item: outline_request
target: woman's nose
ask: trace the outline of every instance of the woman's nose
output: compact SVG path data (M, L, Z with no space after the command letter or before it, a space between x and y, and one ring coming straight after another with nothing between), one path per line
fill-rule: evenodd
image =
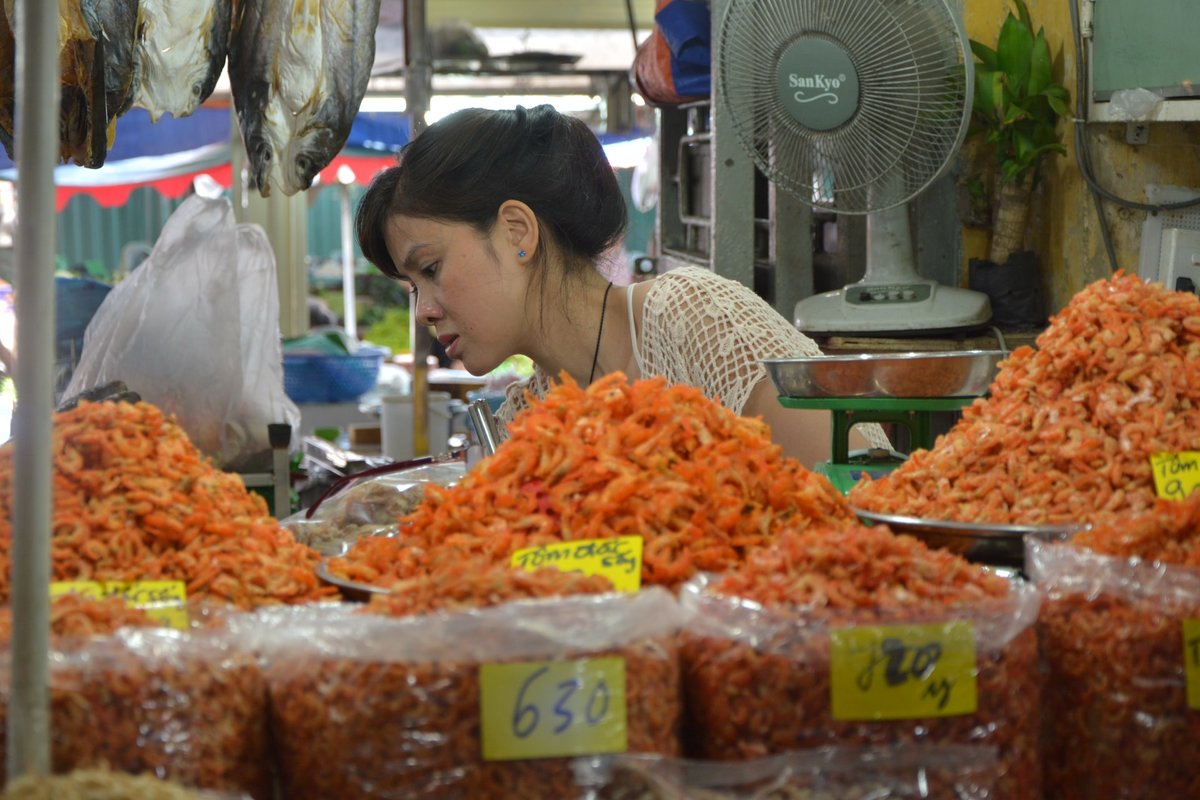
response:
M435 324L436 320L440 318L441 314L441 309L432 297L418 294L417 301L416 316L418 323L427 326Z

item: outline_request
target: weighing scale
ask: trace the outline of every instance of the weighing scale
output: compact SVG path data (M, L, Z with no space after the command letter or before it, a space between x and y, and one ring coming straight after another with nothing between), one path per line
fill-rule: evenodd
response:
M876 480L904 462L906 456L898 452L873 449L850 451L849 446L849 432L855 424L871 422L899 424L907 429L912 449L930 449L934 443L933 412L957 411L974 401L974 397L907 398L877 397L826 397L804 398L781 396L779 402L789 408L831 410L833 423L831 460L814 465L814 471L826 476L840 492L846 495L865 473Z
M779 401L786 408L829 410L832 415L832 459L815 466L813 470L825 475L845 495L865 473L875 479L895 469L907 456L894 451L866 450L849 451L849 432L854 425L871 422L900 425L908 430L911 449L931 449L935 440L933 413L959 411L986 393L1007 351L974 350L918 353L836 355L766 360L762 361L780 394Z

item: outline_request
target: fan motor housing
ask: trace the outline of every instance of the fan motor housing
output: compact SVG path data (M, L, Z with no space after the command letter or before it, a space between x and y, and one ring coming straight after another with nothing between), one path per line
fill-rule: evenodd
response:
M797 37L782 50L777 67L777 83L779 100L790 115L803 125L816 131L829 131L842 126L855 115L859 102L859 82L856 69L848 51L837 42L822 36L806 34Z

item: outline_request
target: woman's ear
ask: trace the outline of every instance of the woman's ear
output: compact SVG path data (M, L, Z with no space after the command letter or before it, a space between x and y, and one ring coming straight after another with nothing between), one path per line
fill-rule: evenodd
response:
M529 206L518 200L509 199L500 205L497 222L502 244L511 248L520 260L524 261L534 255L539 244L539 225L536 215Z

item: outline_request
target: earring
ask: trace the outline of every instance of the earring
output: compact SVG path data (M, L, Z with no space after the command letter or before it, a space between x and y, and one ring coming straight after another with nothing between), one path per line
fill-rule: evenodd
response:
M526 251L522 249L518 251L518 257L523 258L526 256Z

